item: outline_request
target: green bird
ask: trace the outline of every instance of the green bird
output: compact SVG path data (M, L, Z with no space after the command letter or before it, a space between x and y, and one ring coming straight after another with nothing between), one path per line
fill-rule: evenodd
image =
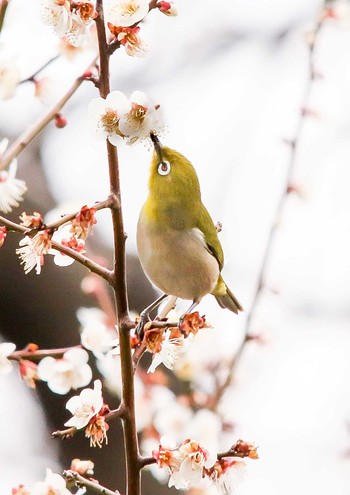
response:
M190 161L177 151L161 145L156 136L152 136L155 150L151 165L149 181L149 195L140 213L137 230L137 245L140 261L144 271L151 282L165 294L194 301L187 313L191 312L206 294L212 294L222 308L227 308L237 314L243 308L224 281L221 274L224 263L224 256L214 223L202 202L199 181L195 170Z

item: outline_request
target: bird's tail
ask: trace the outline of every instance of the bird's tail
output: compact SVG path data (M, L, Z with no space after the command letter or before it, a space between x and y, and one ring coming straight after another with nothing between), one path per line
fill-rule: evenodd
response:
M230 289L229 289L220 275L217 285L212 293L216 299L218 303L222 308L226 308L235 313L238 314L239 311L243 311L243 308L237 299L233 294Z

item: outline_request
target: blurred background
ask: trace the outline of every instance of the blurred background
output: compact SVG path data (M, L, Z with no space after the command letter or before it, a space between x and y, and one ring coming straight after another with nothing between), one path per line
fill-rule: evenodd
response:
M246 495L311 493L349 495L350 439L348 425L350 418L350 218L350 91L350 1L334 1L338 16L325 20L315 39L313 33L324 9L324 1L233 0L229 2L177 0L179 16L169 18L152 11L141 26L150 49L146 59L131 58L119 49L111 59L112 87L129 95L137 88L161 105L166 125L162 141L190 158L199 175L203 198L215 222L219 220L224 224L220 237L225 253L224 277L247 311L238 317L220 309L211 297L204 298L199 308L214 327L215 352L224 358L233 356L242 337L246 317L254 297L260 269L272 224L279 222L267 265L265 281L249 330L260 337L264 344L248 343L236 369L232 386L220 406L232 428L232 443L240 437L259 445L260 460L249 464L247 479L235 492ZM81 436L65 442L49 440L49 431L61 428L68 417L64 408L67 398L55 395L42 383L35 392L26 388L16 373L0 377L0 493L9 494L13 486L42 479L47 466L59 472L75 457L96 459L96 478L116 490L124 467L112 439L120 436L119 424L112 426L109 445L96 453ZM86 81L63 110L69 124L62 130L51 124L19 157L18 177L27 181L26 201L10 217L16 220L22 211L44 213L60 203L67 212L105 198L109 192L104 144L90 139L86 107L98 91ZM40 276L24 273L14 252L20 238L11 234L0 252L0 333L5 341L15 342L18 349L33 341L43 348L79 344L79 325L75 311L81 306L94 306L96 301L79 290L85 271L76 265L60 269L47 260ZM58 53L58 38L41 22L39 1L11 0L0 40L0 61L13 61L24 80ZM138 265L135 243L137 216L146 196L150 146L141 144L119 147L123 206L127 235L130 308L139 312L155 295ZM33 83L20 84L14 98L0 101L0 136L14 140L47 111L91 60L93 51L86 50L69 60L63 55L40 74L50 79L50 90L42 101L35 97ZM99 213L90 250L110 262L111 230L107 213ZM291 182L296 192L289 194L282 214L276 218L276 210L284 190L294 138L298 137ZM304 96L310 81L310 43L315 40L315 73L307 103ZM148 493L163 490L154 485L147 486ZM297 137L302 112L304 125ZM107 397L113 407L118 399ZM205 348L212 354L213 343Z

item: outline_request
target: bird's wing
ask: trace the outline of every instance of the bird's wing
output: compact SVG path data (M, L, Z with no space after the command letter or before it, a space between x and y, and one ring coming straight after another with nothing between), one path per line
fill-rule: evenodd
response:
M218 262L220 271L222 270L224 262L224 257L223 252L217 233L217 231L210 215L203 205L199 214L196 219L196 226L203 234L206 245L207 250L215 257Z

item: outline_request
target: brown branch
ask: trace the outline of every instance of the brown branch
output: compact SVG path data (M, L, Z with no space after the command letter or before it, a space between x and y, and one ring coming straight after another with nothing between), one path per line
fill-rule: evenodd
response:
M0 34L2 30L3 29L6 13L9 4L9 0L2 0L0 7Z
M121 406L126 413L122 416L126 465L127 495L139 495L141 490L140 470L138 464L138 442L135 415L133 371L129 332L132 322L129 315L126 279L126 259L125 246L126 236L124 230L121 203L119 168L117 148L106 140L111 195L115 200L111 210L114 238L114 267L113 278L111 282L114 292L117 315L117 324L119 331L119 340L121 360L122 389ZM103 0L97 0L96 5L97 16L96 23L99 49L100 65L99 90L101 98L106 98L110 91L109 59L108 46L104 21Z
M85 79L84 74L77 78L69 89L61 99L51 109L46 115L38 120L30 129L25 131L10 147L0 161L0 170L7 168L11 161L21 153L28 145L50 122L56 118L57 114L59 114L62 108L77 90ZM95 64L97 58L95 56L94 58L87 68L88 69Z
M72 220L80 213L80 210L77 211L73 213L64 215L58 220L49 224L47 224L43 227L46 229L58 229L59 227ZM108 200L97 202L89 208L93 208L97 211L107 208L111 207L112 202L111 198L106 199Z
M294 139L289 142L290 146L290 154L286 172L285 179L280 198L275 211L266 243L260 268L258 273L256 287L250 308L248 313L243 331L243 338L239 346L227 367L227 376L224 382L218 387L214 396L209 399L209 407L215 411L224 393L232 381L233 376L233 372L244 350L246 343L252 340L249 335L251 328L253 319L256 313L265 284L267 270L271 257L274 243L279 224L278 220L281 218L283 212L289 195L292 191L290 187L291 182L295 169L297 154L302 133L308 114L302 109L307 109L314 80L316 74L314 61L317 38L325 20L325 16L320 16L313 32L313 39L309 46L308 68L306 84L301 106L300 116L296 127ZM328 2L325 0L324 7Z
M72 347L53 349L39 349L35 351L31 351L26 349L12 352L7 358L11 360L19 361L23 359L33 360L38 360L42 359L46 357L54 357L58 358L63 356L64 353L71 349L81 348L81 345L71 346Z
M85 487L92 491L101 495L117 495L120 493L117 491L113 491L105 487L94 481L86 479L78 473L74 471L70 470L63 471L63 476L68 483L74 483L78 487Z
M22 84L26 82L35 82L36 76L46 68L52 63L57 60L60 56L61 55L57 55L53 57L46 62L30 76L20 81L18 84Z
M62 438L60 439L70 438L74 436L77 432L78 431L76 427L71 427L64 430L59 430L52 432L51 437L54 438Z
M92 272L98 275L110 283L113 278L112 272L106 268L102 266L78 252L68 247L63 245L56 241L51 241L52 248L55 249L64 254L67 255L87 268ZM4 225L11 231L15 231L21 233L25 235L32 236L38 232L35 230L26 228L1 216L0 217L0 225Z

